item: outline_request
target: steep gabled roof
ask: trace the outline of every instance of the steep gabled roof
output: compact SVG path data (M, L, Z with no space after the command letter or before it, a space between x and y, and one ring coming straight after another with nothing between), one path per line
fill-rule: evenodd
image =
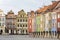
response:
M45 6L42 8L37 10L38 13L46 11L49 7L50 6Z
M48 10L52 10L58 5L59 1L55 1L51 4L53 5L45 6L42 8L37 10L38 13L47 11Z
M55 1L51 3L53 4L51 5L49 5L49 9L52 10L53 9L58 5L59 1Z

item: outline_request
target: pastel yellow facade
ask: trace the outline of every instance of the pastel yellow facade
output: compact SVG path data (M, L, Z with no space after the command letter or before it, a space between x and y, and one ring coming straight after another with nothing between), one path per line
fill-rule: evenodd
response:
M44 15L45 14L40 14L40 31L43 32L44 30L44 26L45 22L44 18L45 20Z
M28 34L28 18L27 20L28 17L26 13L25 14L24 10L21 10L20 12L19 10L16 20L17 32L19 34Z

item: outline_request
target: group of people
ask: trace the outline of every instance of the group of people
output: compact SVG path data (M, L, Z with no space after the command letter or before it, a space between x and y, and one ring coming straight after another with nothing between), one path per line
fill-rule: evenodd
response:
M29 34L33 37L40 37L45 38L43 37L52 38L60 38L59 35L60 37L60 31L45 31L41 32L33 32Z

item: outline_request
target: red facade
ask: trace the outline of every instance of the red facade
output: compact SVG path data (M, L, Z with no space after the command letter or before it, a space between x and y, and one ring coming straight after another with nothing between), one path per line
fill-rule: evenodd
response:
M60 22L60 18L59 19L58 17L57 22Z
M28 20L28 30L30 34L32 31L32 19L30 17Z
M31 33L33 29L32 26L33 23L31 22L34 20L32 20L34 17L34 11L32 11L28 13L28 29L29 33Z

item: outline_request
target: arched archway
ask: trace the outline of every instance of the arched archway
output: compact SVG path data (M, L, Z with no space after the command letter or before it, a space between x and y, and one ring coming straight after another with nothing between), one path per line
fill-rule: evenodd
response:
M9 31L5 26L5 33L9 33Z
M0 34L4 33L3 32L3 30L0 30Z

